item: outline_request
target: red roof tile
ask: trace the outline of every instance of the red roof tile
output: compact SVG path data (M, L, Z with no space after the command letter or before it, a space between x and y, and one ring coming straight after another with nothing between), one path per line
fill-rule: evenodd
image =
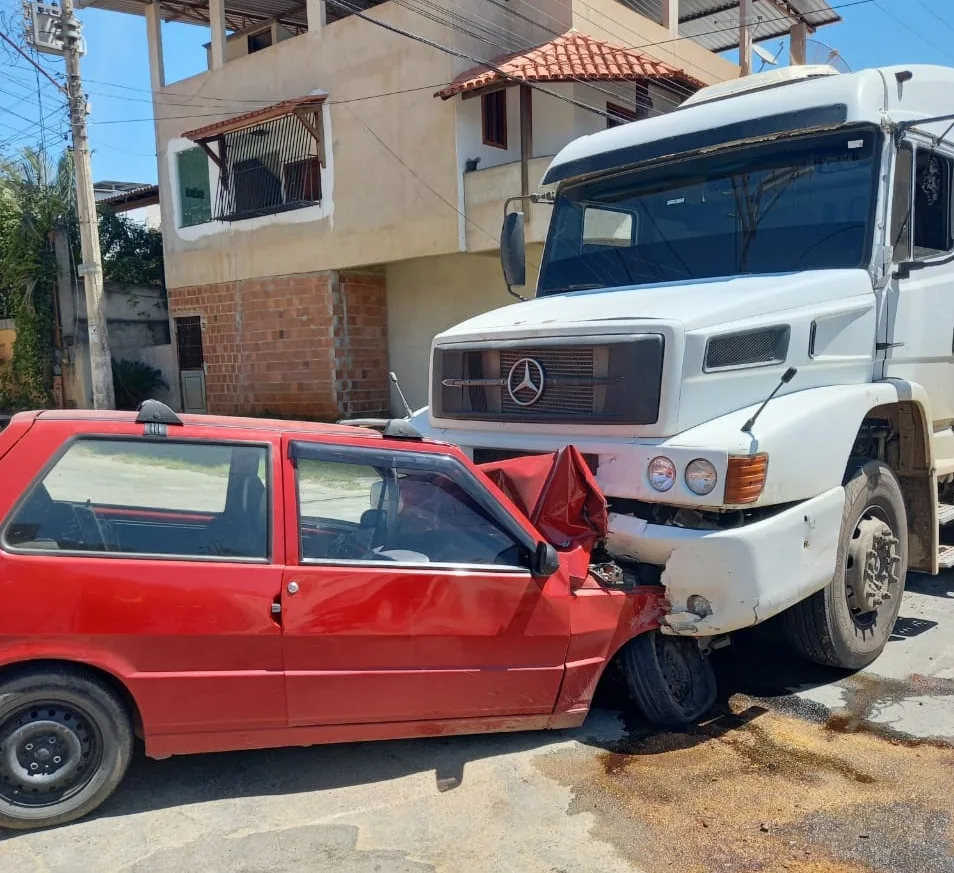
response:
M292 114L296 109L322 105L325 100L325 95L309 95L283 101L279 103L246 113L212 124L183 133L182 136L193 141L207 140L220 135L233 132Z
M702 87L704 83L690 76L683 71L636 49L630 49L597 39L576 30L572 30L535 48L494 59L489 63L507 75L482 66L474 68L457 77L451 84L434 94L446 100L458 94L514 79L529 82L608 81L631 81L648 79L676 81L697 88Z

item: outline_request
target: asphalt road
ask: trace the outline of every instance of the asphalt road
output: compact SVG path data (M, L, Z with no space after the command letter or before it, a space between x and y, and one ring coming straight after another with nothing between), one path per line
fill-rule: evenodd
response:
M617 701L610 687L602 692L602 705L578 731L376 743L187 757L157 762L138 756L124 785L95 817L47 833L0 834L0 873L308 873L333 870L343 873L475 873L490 870L518 873L569 873L761 871L765 873L954 873L954 642L954 576L911 578L897 634L871 670L849 677L803 665L773 650L771 627L715 655L723 695L712 719L685 734L658 732L610 707Z

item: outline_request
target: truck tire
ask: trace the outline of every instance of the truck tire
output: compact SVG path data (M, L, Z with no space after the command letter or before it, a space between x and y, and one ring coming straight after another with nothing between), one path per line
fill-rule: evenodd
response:
M800 655L818 664L849 670L858 670L873 662L883 650L896 622L904 589L907 568L908 544L906 511L901 489L892 470L880 461L869 460L853 465L846 478L844 508L834 577L825 588L788 610L784 615L784 628L788 640Z
M113 690L96 679L61 669L40 669L20 674L0 683L0 828L22 830L66 824L91 812L110 796L126 774L133 748L133 734L129 714L123 702Z
M655 630L636 637L627 644L620 653L620 661L631 698L648 721L665 727L682 728L698 721L714 704L716 696L716 681L712 667L695 640L679 637L666 636Z

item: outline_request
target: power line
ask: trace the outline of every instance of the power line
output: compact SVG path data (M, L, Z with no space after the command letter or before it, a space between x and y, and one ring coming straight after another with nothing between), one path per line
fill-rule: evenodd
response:
M923 42L941 53L950 57L948 50L933 42L915 30L899 17L884 7L879 0L874 0L875 6L884 14L892 19L905 29Z
M934 10L923 0L915 0L918 4L928 12L932 16L943 25L950 30L954 31L954 25L953 25Z
M7 44L43 75L60 91L66 95L67 89L59 83L40 65L31 58L12 40L4 33L0 30L0 39Z

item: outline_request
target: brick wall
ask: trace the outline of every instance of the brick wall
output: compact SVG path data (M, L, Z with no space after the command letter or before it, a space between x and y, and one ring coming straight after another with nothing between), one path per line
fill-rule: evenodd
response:
M335 353L336 387L339 408L343 416L380 416L389 413L390 390L387 376L388 362L387 303L385 277L383 273L339 273L337 281L332 283L332 296L335 314Z
M382 414L388 409L386 291L383 275L321 272L168 290L170 316L201 315L208 411L226 414L270 412L330 420L355 413Z

